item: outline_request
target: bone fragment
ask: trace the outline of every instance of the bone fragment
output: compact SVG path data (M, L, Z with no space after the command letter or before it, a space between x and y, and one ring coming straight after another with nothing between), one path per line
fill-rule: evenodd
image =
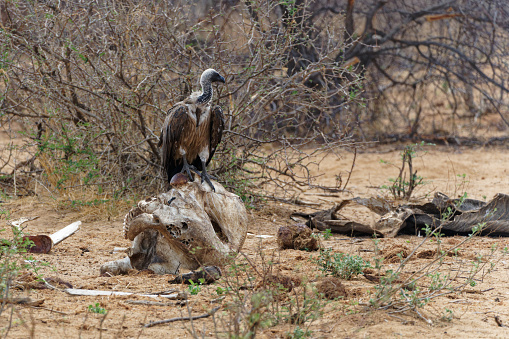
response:
M76 232L79 228L81 224L81 221L77 221L65 227L54 233L49 236L51 239L53 243L53 245L55 245L67 238Z
M40 217L36 216L34 217L22 217L18 219L12 221L8 221L8 224L12 227L14 227L19 230L20 229L22 224L26 222L34 220Z
M144 294L132 293L130 292L114 291L96 290L80 289L66 289L63 291L71 295L80 296L121 296L134 295L153 298L162 297L171 300L179 300L185 297L182 292L179 292L167 295Z

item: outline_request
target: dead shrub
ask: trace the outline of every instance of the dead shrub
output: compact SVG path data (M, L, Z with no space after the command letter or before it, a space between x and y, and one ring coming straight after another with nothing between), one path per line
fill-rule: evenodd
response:
M251 201L261 186L266 196L291 194L292 187L315 185L309 166L317 165L324 156L338 146L353 146L349 125L352 120L347 106L357 101L361 76L329 56L343 53L345 46L341 34L325 31L317 37L309 26L310 37L294 26L296 22L306 23L313 15L303 5L296 6L282 2L272 4L235 2L226 7L224 2L197 10L194 3L141 1L138 5L118 5L117 1L72 1L53 6L43 2L18 2L2 6L2 28L0 32L1 102L0 126L10 126L13 121L21 128L26 144L19 148L30 161L15 170L30 168L30 174L52 194L64 194L67 190L92 187L99 192L107 192L116 198L132 194L148 194L166 189L167 185L162 169L158 144L159 132L168 109L197 89L197 82L202 71L213 67L226 77L226 84L215 91L214 102L222 106L226 119L226 129L210 169L228 189L236 191L246 202ZM310 50L314 61L310 63L306 55L298 56L298 51ZM19 131L8 130L12 137ZM7 165L1 162L0 171ZM334 188L341 186L340 179Z

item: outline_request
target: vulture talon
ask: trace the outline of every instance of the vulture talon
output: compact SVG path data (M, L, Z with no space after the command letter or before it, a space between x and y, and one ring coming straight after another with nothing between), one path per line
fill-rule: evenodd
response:
M183 167L181 172L184 173L186 173L190 181L194 182L194 177L191 173L191 168L187 162L186 158L187 157L183 156Z
M204 181L210 186L213 192L215 192L215 189L208 175L209 174L203 173L202 174L201 181L202 185Z
M206 164L204 160L201 160L203 169L201 175L201 183L203 186L204 181L210 186L213 192L215 192L215 189L210 179L211 179L211 176L207 173L206 168Z

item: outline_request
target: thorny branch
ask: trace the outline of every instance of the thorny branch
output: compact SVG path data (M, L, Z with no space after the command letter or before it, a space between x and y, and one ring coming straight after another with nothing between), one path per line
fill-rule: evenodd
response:
M100 2L90 1L53 5L20 1L17 7L7 2L0 10L2 14L0 76L3 80L0 125L15 120L26 134L27 163L41 168L45 176L37 179L53 191L94 184L117 195L142 187L149 191L166 189L166 182L162 170L156 139L168 108L189 94L190 89L198 90L197 80L204 69L213 67L226 76L226 84L216 88L215 97L225 113L227 129L211 166L214 173L232 190L254 189L261 182L266 195L286 195L294 186L319 185L309 167L317 164L315 148L324 153L342 146L354 146L348 112L343 112L340 122L332 116L357 100L348 90L361 80L354 72L337 65L331 57L346 48L331 32L328 36L308 38L314 11L308 1L298 1L296 10L283 4L267 5L263 2L234 2L228 7L221 3L198 10L185 2L146 3L142 6L126 6L113 1ZM315 58L308 63L301 60L309 51ZM288 72L289 62L297 61L298 67ZM270 152L263 146L270 143L275 147Z

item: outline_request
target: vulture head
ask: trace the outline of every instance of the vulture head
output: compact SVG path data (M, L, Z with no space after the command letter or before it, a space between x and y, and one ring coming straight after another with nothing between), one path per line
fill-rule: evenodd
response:
M202 74L200 80L200 84L201 84L203 88L208 83L216 82L220 82L225 83L225 81L224 77L219 74L216 70L212 69L206 69Z

